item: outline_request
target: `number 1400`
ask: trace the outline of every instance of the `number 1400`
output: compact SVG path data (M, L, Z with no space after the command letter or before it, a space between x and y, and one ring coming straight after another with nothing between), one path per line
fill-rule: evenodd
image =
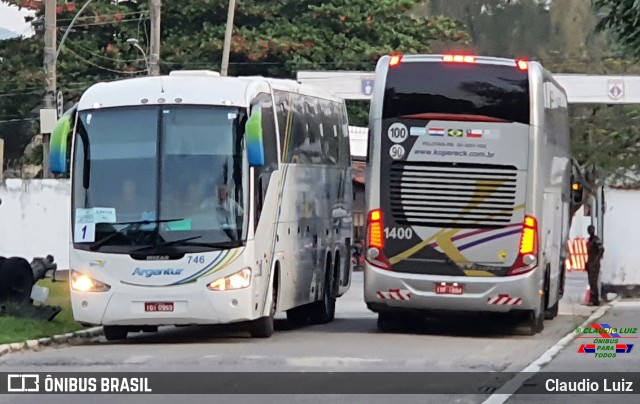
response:
M394 239L411 239L413 236L413 230L410 228L406 228L386 227L384 230L385 238Z

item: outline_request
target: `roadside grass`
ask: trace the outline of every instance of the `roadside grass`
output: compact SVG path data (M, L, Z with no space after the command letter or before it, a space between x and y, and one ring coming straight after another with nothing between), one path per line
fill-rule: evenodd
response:
M51 282L51 279L44 279L37 282L39 286L46 287L50 289L47 305L56 306L60 306L63 310L51 321L45 321L7 316L0 316L0 344L18 342L45 337L50 337L56 334L62 334L79 330L83 328L81 325L74 321L72 313L69 292L69 286L68 282Z

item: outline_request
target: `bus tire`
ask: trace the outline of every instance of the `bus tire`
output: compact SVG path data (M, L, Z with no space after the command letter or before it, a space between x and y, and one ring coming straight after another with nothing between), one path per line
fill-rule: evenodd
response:
M546 310L545 311L545 319L548 320L554 319L558 314L559 305L559 301L555 301L557 302L551 307Z
M103 332L105 337L107 341L113 341L126 339L128 334L128 329L123 326L103 326Z
M536 310L531 310L527 312L526 323L527 331L527 335L532 336L543 331L544 329L545 305L545 300L544 296L539 297L540 302L539 307L536 314Z
M550 267L549 266L546 276L545 285L545 303L544 320L552 320L557 316L558 312L558 306L560 298L560 284L558 288L556 295L556 303L552 307L548 307L550 298Z
M322 299L313 303L310 317L312 322L315 324L325 324L331 322L335 318L336 298L334 291L333 269L332 267L330 258L327 259L325 274L325 282L322 295Z
M26 304L30 303L31 290L34 284L33 271L28 261L20 257L13 257L4 260L1 264L0 271L0 302L6 301L19 304Z
M274 318L277 310L278 290L278 283L279 267L276 265L276 271L274 275L274 279L272 289L271 305L269 315L255 320L251 323L249 332L253 338L268 338L272 336L274 332Z

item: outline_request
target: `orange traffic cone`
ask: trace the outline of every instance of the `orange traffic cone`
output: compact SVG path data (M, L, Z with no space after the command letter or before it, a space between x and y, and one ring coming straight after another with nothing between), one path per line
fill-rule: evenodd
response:
M587 305L591 299L590 287L588 285L585 291L582 303L583 305Z

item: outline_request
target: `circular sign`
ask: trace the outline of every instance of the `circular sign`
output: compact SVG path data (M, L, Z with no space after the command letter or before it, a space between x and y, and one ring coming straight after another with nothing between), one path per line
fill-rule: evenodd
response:
M409 135L407 126L401 123L394 123L389 127L388 132L388 136L391 141L395 143L400 143L404 141Z
M403 146L399 145L392 145L389 151L390 156L395 160L397 160L403 158L405 154L405 150Z

